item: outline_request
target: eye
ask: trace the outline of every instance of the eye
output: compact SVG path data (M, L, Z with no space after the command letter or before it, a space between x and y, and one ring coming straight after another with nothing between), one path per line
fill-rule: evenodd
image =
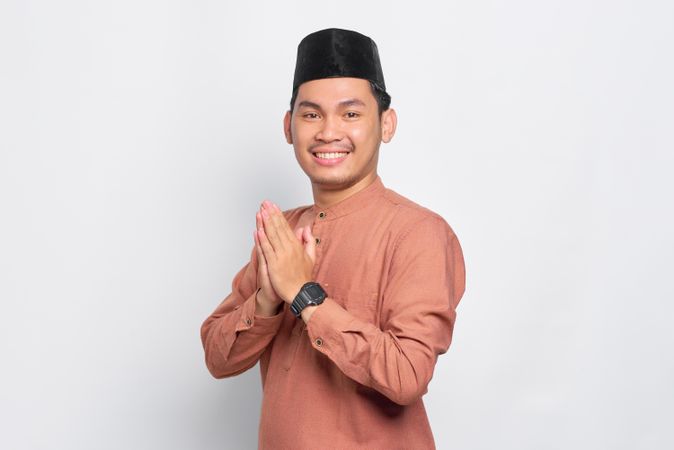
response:
M356 112L347 112L346 114L348 118L356 118L360 116L360 114Z
M303 117L313 119L318 117L319 116L315 113L307 113L303 115Z

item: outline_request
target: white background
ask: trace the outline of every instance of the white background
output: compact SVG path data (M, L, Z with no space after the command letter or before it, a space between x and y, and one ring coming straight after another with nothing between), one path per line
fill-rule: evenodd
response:
M575 0L557 1L342 2L110 1L2 1L0 8L0 447L4 449L218 449L255 448L261 395L258 366L236 378L215 381L206 370L199 335L200 324L231 290L231 278L250 256L255 211L265 197L286 209L312 203L310 185L282 134L282 119L290 98L297 43L308 33L327 27L351 28L372 37L378 44L388 90L400 121L393 142L381 146L379 173L386 186L443 215L459 236L467 262L467 291L459 307L452 347L439 361L425 401L439 449L674 449L673 246L674 3L666 1ZM289 423L301 412L288 410Z

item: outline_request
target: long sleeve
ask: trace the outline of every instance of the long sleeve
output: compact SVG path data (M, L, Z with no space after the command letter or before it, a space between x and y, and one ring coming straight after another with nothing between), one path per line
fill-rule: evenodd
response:
M238 271L232 282L232 291L203 323L201 327L201 336L207 368L215 378L222 378L236 375L245 371L255 365L280 328L286 306L276 315L269 317L255 316L257 285L257 255L254 247L249 262Z
M455 234L444 220L437 215L420 220L401 234L394 246L388 277L383 293L380 327L354 316L328 295L323 304L317 307L307 324L307 331L313 348L329 357L345 375L362 384L378 391L394 402L403 405L411 404L426 393L438 356L448 350L451 341L456 315L456 308L465 290L465 270L462 249Z

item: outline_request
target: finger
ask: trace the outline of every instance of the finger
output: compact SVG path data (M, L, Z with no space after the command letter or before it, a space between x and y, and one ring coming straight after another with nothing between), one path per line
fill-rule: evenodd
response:
M263 224L262 215L260 211L256 212L256 230L260 230L264 228ZM256 238L259 245L259 237L256 232Z
M267 262L275 260L276 255L274 249L270 243L267 237L266 233L264 229L257 230L259 242L264 254L265 260Z
M301 227L296 229L294 233L296 238L301 242L302 242L303 237L303 233L304 229L305 228Z
M261 204L256 216L256 220L260 219L259 220L258 225L257 223L258 228L264 228L265 224L269 219L270 215L269 212L269 208L265 205L266 201L266 200L261 203ZM269 238L269 231L271 230L267 230L267 235Z
M292 241L293 236L296 237L287 220L280 209L276 204L272 203L271 205L274 211L274 219L276 224L279 235L285 237L285 239ZM298 240L301 242L301 239Z
M258 270L262 270L266 268L266 260L262 249L260 243L258 236L258 229L256 229L253 234L254 236L255 246L258 259Z
M310 257L313 262L316 258L316 244L315 239L311 231L311 226L307 226L303 228L303 236L305 243L305 249L307 253Z
M262 247L260 244L260 239L257 233L258 230L260 230L264 229L264 225L262 223L262 213L261 215L259 211L255 214L255 225L257 228L255 235L255 242L259 248L261 253L263 257L265 253L262 253Z
M262 213L264 228L265 233L274 250L279 252L283 247L283 240L279 233L278 228L273 216L267 208L262 208Z

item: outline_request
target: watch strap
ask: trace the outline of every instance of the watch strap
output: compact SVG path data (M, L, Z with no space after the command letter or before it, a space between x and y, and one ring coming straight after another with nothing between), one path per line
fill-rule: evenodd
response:
M321 304L327 295L318 282L307 282L302 287L291 304L290 308L294 315L299 318L303 309L310 305L317 305Z

